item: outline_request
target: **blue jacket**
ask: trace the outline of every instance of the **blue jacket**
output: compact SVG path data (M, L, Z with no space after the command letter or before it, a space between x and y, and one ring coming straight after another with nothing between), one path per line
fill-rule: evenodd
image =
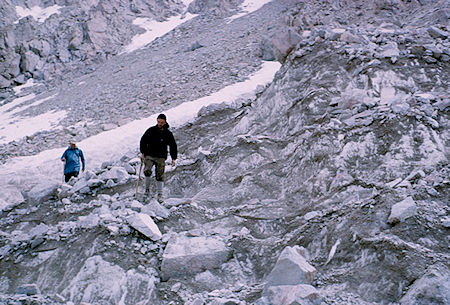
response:
M73 149L69 146L63 154L61 158L62 160L63 158L67 161L65 161L64 174L72 173L77 172L77 174L80 170L80 160L81 158L82 166L83 171L85 168L85 160L82 151L78 148L76 147Z

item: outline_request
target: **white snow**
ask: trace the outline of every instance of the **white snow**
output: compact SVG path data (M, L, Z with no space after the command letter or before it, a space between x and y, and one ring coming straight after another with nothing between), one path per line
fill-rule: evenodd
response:
M19 95L22 89L29 87L31 87L35 85L34 83L34 79L30 78L30 80L29 78L25 84L14 87L13 90L14 90L16 95Z
M164 35L179 25L191 19L196 16L192 14L188 13L183 17L179 15L170 17L167 21L163 22L159 22L148 18L136 18L132 23L138 25L147 31L145 33L134 36L131 43L125 47L125 52L131 52L138 49L143 47L151 42L155 39Z
M230 22L235 19L237 19L248 14L253 12L259 9L264 5L267 3L271 2L273 0L244 0L244 1L241 5L242 12L233 16L232 15L229 19L229 23Z
M54 5L46 8L42 8L38 6L34 6L30 8L24 8L20 6L16 6L16 12L19 17L19 19L13 23L18 23L19 20L27 16L31 16L36 20L39 22L43 22L54 13L59 13L59 11L62 7L58 5Z
M36 155L12 158L0 167L0 185L5 191L0 193L0 210L7 206L5 195L7 189L28 189L40 181L61 181L63 165L60 158L66 147L56 148L57 149L46 150ZM109 130L81 141L76 145L83 150L86 160L86 168L90 169L101 166L102 162L110 160L118 160L126 153L139 146L140 138L147 128L156 124L157 112L149 117L131 122L115 129ZM258 85L265 85L271 81L281 65L277 62L265 62L260 70L253 74L248 80L228 86L208 96L192 101L184 103L164 112L168 118L168 122L172 128L177 128L194 119L201 108L214 103L231 103L241 97L255 95L254 91ZM178 143L186 139L177 139Z
M26 136L30 136L40 131L54 129L63 118L66 117L67 113L66 111L52 111L32 117L20 117L17 119L13 119L1 122L0 129L0 144L4 144L22 138Z
M19 106L29 100L36 98L34 94L30 94L16 99L11 102L0 107L0 144L4 144L16 140L18 140L26 136L30 136L39 131L48 130L53 128L67 115L66 111L52 111L32 117L17 115L17 113L26 109L32 106L36 106L54 97L52 96L36 101L30 105ZM11 109L17 106L17 108Z

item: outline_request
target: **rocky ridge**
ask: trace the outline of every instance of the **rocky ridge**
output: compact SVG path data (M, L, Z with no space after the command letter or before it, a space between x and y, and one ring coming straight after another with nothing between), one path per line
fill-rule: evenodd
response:
M132 150L116 162L107 163L68 184L40 185L29 191L23 202L2 212L1 270L13 270L14 274L2 273L1 283L9 294L0 297L4 303L35 302L39 304L98 303L191 304L444 304L449 302L448 228L449 223L448 108L448 36L431 11L441 17L443 4L390 1L377 1L352 8L353 1L320 2L314 7L297 0L283 19L286 26L261 42L261 56L282 61L283 65L271 85L259 90L254 98L236 101L233 105L218 104L203 108L195 122L174 130L176 138L191 141L179 141L180 158L177 168L168 172L164 207L151 200L146 206L133 198L138 164L137 151ZM172 251L198 242L201 246L193 257L182 251ZM107 272L120 280L110 283Z

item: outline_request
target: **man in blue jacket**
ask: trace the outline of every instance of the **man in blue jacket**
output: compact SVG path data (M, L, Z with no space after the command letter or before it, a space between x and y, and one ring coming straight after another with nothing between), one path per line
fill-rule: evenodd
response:
M82 152L76 145L75 141L70 141L69 144L70 144L63 154L61 158L62 161L65 162L64 169L65 182L69 181L71 177L77 177L79 173L80 169L80 159L82 163L82 170L84 173L85 167L85 160Z
M155 165L156 180L157 200L162 203L165 166L165 160L167 159L168 151L168 146L170 149L170 154L172 162L172 166L175 166L175 161L177 158L177 146L173 134L169 129L169 125L166 120L166 116L163 114L159 114L157 118L157 124L147 129L140 141L140 150L144 164L145 186L145 197L149 197L149 192L151 180L152 169Z

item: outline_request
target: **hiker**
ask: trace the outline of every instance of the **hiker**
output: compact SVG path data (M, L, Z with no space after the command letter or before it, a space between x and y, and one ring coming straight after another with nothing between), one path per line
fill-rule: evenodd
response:
M69 181L71 177L77 177L79 173L80 169L80 158L82 163L82 171L85 172L85 161L84 156L82 151L77 147L75 142L71 140L69 143L69 147L66 149L61 158L61 162L65 162L64 166L64 170L65 182Z
M149 197L152 169L155 165L157 200L162 203L164 181L165 161L167 158L168 152L167 148L169 145L172 166L175 166L175 161L177 158L177 146L173 134L169 129L169 125L166 120L166 116L163 114L159 114L157 118L157 124L147 129L140 141L140 152L142 153L141 158L144 163L145 187L145 197Z

